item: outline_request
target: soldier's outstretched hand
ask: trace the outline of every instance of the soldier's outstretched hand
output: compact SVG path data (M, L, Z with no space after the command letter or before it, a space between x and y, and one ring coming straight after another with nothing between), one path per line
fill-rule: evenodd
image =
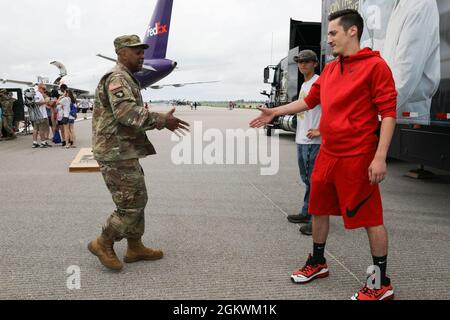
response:
M258 107L257 109L262 113L260 116L254 119L250 122L250 127L254 128L258 128L263 126L271 122L275 116L275 110L273 109Z
M173 116L174 113L176 109L174 107L172 110L167 113L166 124L166 128L171 131L175 133L176 135L180 137L180 134L185 135L185 132L189 132L189 124L186 122Z

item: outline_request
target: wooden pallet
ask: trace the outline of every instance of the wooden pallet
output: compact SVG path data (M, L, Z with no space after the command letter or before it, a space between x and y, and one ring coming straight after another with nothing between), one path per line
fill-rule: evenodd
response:
M69 172L79 173L84 172L98 172L100 171L99 166L97 162L94 158L91 148L82 148L74 159L69 167Z

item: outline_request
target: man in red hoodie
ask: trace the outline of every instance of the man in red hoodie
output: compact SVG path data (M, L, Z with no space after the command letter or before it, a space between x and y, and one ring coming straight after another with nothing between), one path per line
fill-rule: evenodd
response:
M388 239L383 220L383 212L379 187L386 175L386 158L396 124L396 99L397 95L391 70L378 53L368 48L360 49L360 41L364 26L363 19L357 11L348 9L333 13L329 17L328 42L336 59L325 67L318 81L314 83L307 97L275 109L258 109L263 113L250 123L250 127L260 127L271 122L275 116L302 112L321 104L322 112L320 127L322 135L322 146L312 176L309 212L313 217L313 254L309 256L305 266L292 274L291 280L296 283L306 283L319 278L327 277L329 273L324 254L329 228L329 215L342 216L346 229L366 228L374 264L372 268L375 272L368 280L366 286L353 296L353 300L385 300L394 298L394 291L386 272ZM382 120L380 128L379 114Z

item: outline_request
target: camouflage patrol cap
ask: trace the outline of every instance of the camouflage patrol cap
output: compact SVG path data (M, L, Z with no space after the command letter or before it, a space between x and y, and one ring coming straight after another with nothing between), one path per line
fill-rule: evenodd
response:
M118 37L114 40L114 44L116 53L121 49L127 47L143 47L144 49L148 49L150 45L141 42L139 36L135 35L126 35Z
M298 55L294 57L294 62L299 63L304 62L308 62L312 61L317 62L318 60L317 56L315 52L311 50L302 50L304 51L300 51Z

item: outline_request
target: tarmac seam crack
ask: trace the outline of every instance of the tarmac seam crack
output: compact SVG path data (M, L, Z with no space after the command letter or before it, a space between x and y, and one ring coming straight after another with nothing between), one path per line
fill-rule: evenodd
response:
M326 248L325 253L335 261L348 273L360 284L364 284L364 282L362 281L352 272L328 250ZM289 214L287 213L270 198L251 182L248 183L254 188L262 195L275 207L282 213L287 217Z

